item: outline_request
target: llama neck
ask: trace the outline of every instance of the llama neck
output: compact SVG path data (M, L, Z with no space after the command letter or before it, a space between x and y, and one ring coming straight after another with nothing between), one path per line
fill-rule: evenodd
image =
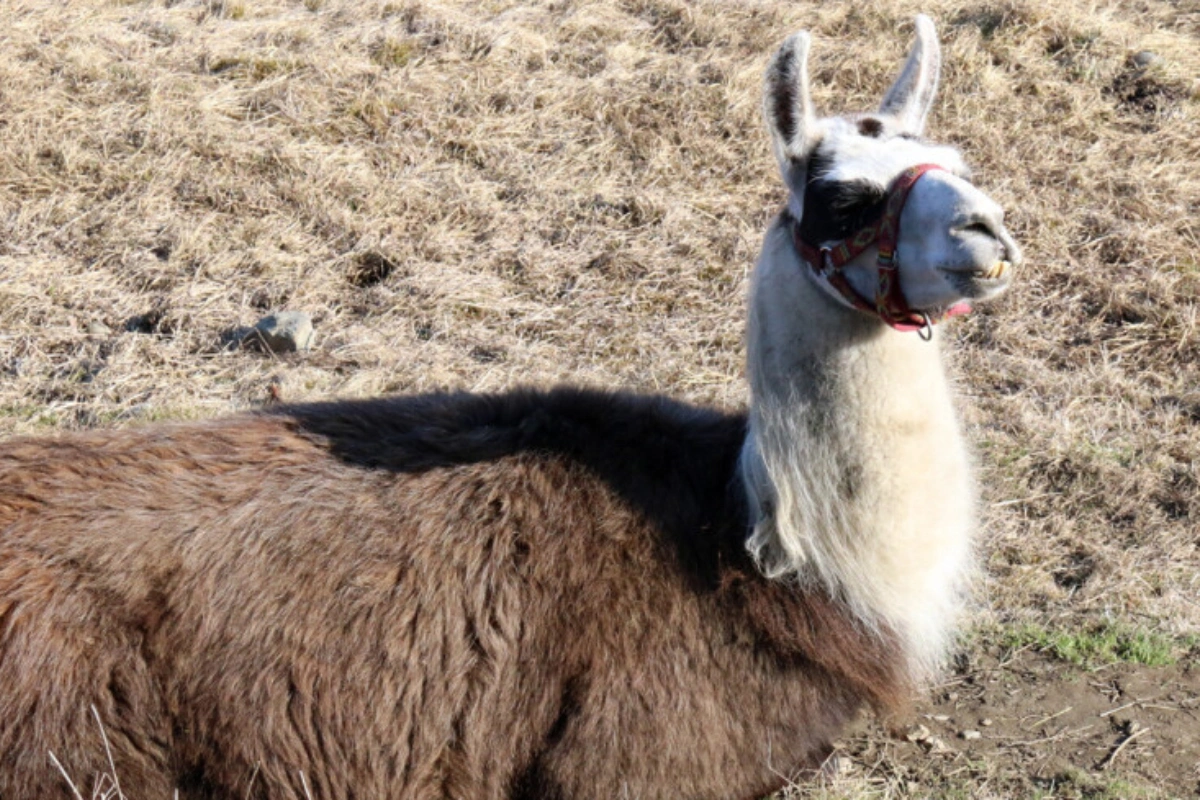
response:
M776 223L768 233L754 276L749 319L748 366L752 398L749 431L740 464L756 525L747 545L768 577L795 579L806 585L819 585L845 604L869 627L891 629L905 643L910 670L916 678L927 676L942 658L959 603L969 560L974 501L969 459L959 432L937 344L910 333L898 333L860 311L846 308L816 286L793 248L786 226Z

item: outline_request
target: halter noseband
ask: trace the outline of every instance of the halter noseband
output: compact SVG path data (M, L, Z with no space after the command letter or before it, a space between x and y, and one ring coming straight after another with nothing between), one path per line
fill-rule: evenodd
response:
M968 313L971 309L967 303L955 304L933 320L928 313L912 309L903 295L900 285L896 255L900 216L911 189L927 171L944 168L934 164L921 164L908 168L889 185L885 209L881 217L843 240L818 248L801 239L798 221L793 217L791 227L795 246L818 280L824 282L852 307L874 315L899 332L918 331L925 340L931 337L933 324L952 316ZM843 267L877 242L878 246L876 291L873 303L857 292L845 277Z

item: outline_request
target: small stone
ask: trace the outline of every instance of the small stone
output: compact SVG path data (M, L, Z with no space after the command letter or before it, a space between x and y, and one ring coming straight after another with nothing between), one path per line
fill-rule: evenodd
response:
M927 749L929 753L933 754L948 753L953 751L940 737L930 737L923 743Z
M947 702L957 702L959 698L959 694L956 692L950 692L947 696Z
M981 733L976 730L962 730L959 735L963 740L976 740L981 738Z
M87 324L87 332L89 335L104 336L111 334L111 329L101 321L97 320L93 320Z
M980 721L980 725L983 727L990 727L994 724L992 719L988 718L985 718Z
M135 404L129 407L120 415L122 419L136 420L149 417L155 412L156 407L149 403L144 402Z
M852 760L844 756L834 755L827 759L822 766L822 771L826 777L835 779L846 776L853 772L853 765Z
M1153 52L1146 49L1135 54L1130 58L1130 62L1136 67L1140 69L1145 69L1162 63L1164 58Z
M917 724L908 728L905 733L905 739L910 742L923 742L929 740L931 733L929 729L923 725Z
M935 721L943 723L948 722L950 718L948 715L944 715L938 714L940 715L934 715L930 718Z
M313 328L310 316L306 312L286 311L267 316L259 320L252 331L246 337L247 342L258 345L270 352L276 354L308 350L313 341Z

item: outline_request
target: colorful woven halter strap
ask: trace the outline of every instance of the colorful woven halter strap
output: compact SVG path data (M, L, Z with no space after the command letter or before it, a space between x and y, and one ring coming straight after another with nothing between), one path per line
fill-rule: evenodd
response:
M972 309L965 303L956 304L934 319L927 313L912 309L903 295L900 284L896 256L900 217L911 189L927 171L943 168L934 164L921 164L908 168L889 185L884 212L878 220L839 242L818 248L801 239L798 222L793 218L791 225L793 239L798 251L817 277L825 282L853 307L876 316L897 331L918 331L927 340L932 334L931 326L949 317L967 313ZM879 245L876 265L877 277L874 303L857 292L845 277L843 268L875 243Z

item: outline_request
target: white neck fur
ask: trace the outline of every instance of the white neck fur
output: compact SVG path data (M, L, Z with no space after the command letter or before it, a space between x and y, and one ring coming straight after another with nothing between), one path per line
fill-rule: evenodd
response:
M749 312L748 367L752 398L749 429L740 464L755 526L747 545L766 576L822 587L848 606L867 628L889 628L900 637L913 678L926 678L938 667L949 641L969 570L975 500L969 457L957 424L935 334L933 342L891 330L879 320L839 303L818 287L793 247L787 226L778 222L769 230L754 275Z

